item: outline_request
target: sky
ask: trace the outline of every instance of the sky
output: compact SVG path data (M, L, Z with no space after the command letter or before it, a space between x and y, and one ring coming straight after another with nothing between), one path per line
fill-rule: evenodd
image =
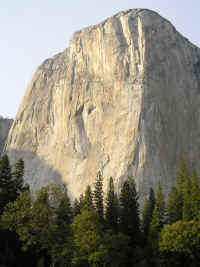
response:
M98 23L120 11L132 8L147 8L156 11L162 16L168 19L176 28L181 33L192 42L200 47L200 34L199 30L200 24L200 0L194 0L190 1L186 0L170 0L166 1L160 0L88 0L28 0L5 0L7 1L0 0L0 115L5 117L14 118L21 102L27 86L37 68L45 59L50 57L63 50L68 46L74 32L84 27Z

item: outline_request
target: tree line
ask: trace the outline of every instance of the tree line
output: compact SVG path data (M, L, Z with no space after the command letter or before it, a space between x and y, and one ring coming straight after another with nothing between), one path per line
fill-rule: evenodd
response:
M23 160L19 160L11 170L8 158L5 154L0 161L0 230L1 234L0 257L0 266L21 266L54 267L74 266L81 267L117 267L136 266L141 267L154 266L198 266L199 259L200 229L199 223L200 213L200 191L199 178L195 172L190 176L183 162L180 161L178 167L176 185L171 188L166 201L159 182L155 193L151 187L148 198L144 202L144 208L140 211L135 183L133 177L128 177L124 182L118 196L116 193L112 176L110 179L107 194L103 194L103 178L101 172L98 172L93 189L88 185L83 195L71 202L65 185L48 185L35 194L31 193L28 186L23 183L24 169Z

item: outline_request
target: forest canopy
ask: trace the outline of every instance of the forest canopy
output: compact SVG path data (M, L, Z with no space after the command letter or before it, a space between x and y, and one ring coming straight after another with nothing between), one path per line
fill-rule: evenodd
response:
M72 202L69 197L66 186L52 184L43 188L33 197L28 185L24 185L24 163L21 158L11 169L9 158L5 154L0 160L0 228L1 234L0 257L0 266L24 266L54 266L58 267L71 266L100 266L104 267L149 266L199 266L200 254L199 248L200 240L200 187L198 175L194 172L190 176L183 161L178 163L176 184L170 190L167 198L164 197L162 186L159 182L155 191L151 188L142 208L139 207L138 196L134 179L128 176L122 187L120 194L115 194L114 179L110 176L108 191L105 195L103 189L103 176L99 171L93 187L87 186L85 193Z

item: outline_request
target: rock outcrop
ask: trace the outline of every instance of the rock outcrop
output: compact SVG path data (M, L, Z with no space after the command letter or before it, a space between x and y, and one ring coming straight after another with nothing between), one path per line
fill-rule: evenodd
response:
M154 186L159 179L166 192L175 179L177 160L179 156L183 156L187 161L189 168L194 167L199 171L200 160L200 50L180 34L176 30L168 21L152 11L144 9L135 9L119 13L99 24L86 28L75 33L67 49L54 57L43 62L34 75L30 83L9 134L6 148L11 161L15 162L19 158L24 157L26 167L25 176L26 180L34 190L54 181L58 182L62 179L67 185L72 197L76 197L83 192L88 184L93 184L99 170L103 172L105 191L109 176L113 176L117 191L128 175L133 175L140 193L143 197L148 191L150 186Z
M0 117L0 155L2 154L3 148L5 144L6 138L7 140L9 130L13 121L12 119L4 118L1 116Z

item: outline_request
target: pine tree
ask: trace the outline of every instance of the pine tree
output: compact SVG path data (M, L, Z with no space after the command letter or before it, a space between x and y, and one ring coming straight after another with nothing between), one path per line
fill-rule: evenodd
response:
M14 172L12 173L13 181L14 185L15 183L15 187L16 197L22 192L23 192L24 188L24 179L23 181L24 173L24 161L21 159L16 162Z
M144 205L142 216L142 226L144 235L144 239L147 240L148 238L149 230L151 221L154 208L155 204L155 196L154 191L151 187L150 189L149 196L148 200L145 200Z
M176 183L176 187L179 193L180 192L181 194L182 190L183 184L185 178L188 177L189 177L188 170L187 172L186 166L183 160L182 159L181 157L178 162L177 173Z
M200 179L195 171L194 170L192 175L191 182L191 193L192 209L192 218L195 218L199 216L200 212L200 188L199 181Z
M199 267L199 254L200 234L199 236L200 230L200 225L198 220L185 221L181 220L171 225L166 225L163 229L160 235L159 242L159 249L162 254L165 258L162 266L181 266Z
M73 204L73 215L74 217L79 214L80 214L80 204L78 200L77 199L76 197Z
M79 203L80 211L82 210L84 203L84 198L83 194L81 194L79 199Z
M184 180L189 177L188 170L187 172L186 166L181 157L178 162L177 173L176 183L177 195L177 200L178 206L180 210L181 214L181 217L179 212L179 220L182 220L183 210L183 188Z
M108 228L114 230L116 233L118 226L118 209L119 211L118 204L118 199L116 193L115 195L113 179L114 178L110 177L109 186L107 195L106 199L106 203L105 218L106 224Z
M182 216L184 221L190 221L192 218L192 198L191 185L191 181L189 177L185 175L184 180L182 187L183 206L182 212Z
M13 182L11 173L11 169L8 157L9 156L5 155L1 158L0 163L0 213L2 213L2 210L5 205L11 201L14 201L15 199L15 188Z
M71 203L69 198L67 192L63 192L58 208L56 210L56 215L57 219L56 220L58 225L61 225L63 223L65 225L70 225L72 222L72 216L73 218Z
M102 222L104 219L104 215L103 198L103 178L101 172L98 172L95 184L94 193L94 200L95 208L100 219Z
M83 207L82 207L83 209L92 210L94 209L93 202L93 198L92 194L91 187L88 185L86 189L85 194L83 200Z
M159 234L162 228L163 224L163 223L161 219L159 208L156 202L154 209L150 226L149 235L148 243L152 245L151 246L153 250L154 254L157 254L158 250L158 240Z
M164 196L162 190L162 188L160 182L158 182L157 190L156 192L155 203L157 207L162 225L164 225L165 217L165 203Z
M56 216L54 235L54 242L52 243L51 254L52 260L56 267L57 266L71 266L72 254L72 241L73 241L71 225L73 216L72 211L71 203L66 190L60 194L62 195L60 201L59 205L55 212Z
M158 182L156 194L155 199L155 204L154 208L150 225L148 241L149 247L151 247L154 255L156 255L158 252L158 240L159 234L164 224L165 220L165 205L164 196L162 190L162 188L160 182Z
M129 236L131 238L131 242L133 246L137 246L140 241L140 225L139 212L138 197L138 193L137 195L135 184L133 179L129 177L127 181L124 182L120 195L120 231L125 234Z
M51 207L49 195L49 186L42 188L38 193L37 199L35 200L32 211L35 215L33 219L33 223L35 230L35 231L39 237L39 243L44 243L48 242L49 229L51 228L51 219L53 215L53 211ZM45 242L43 241L46 240Z
M142 228L145 235L148 231L147 230L147 229L150 222L149 218L148 214L149 216L149 199L145 199L144 202L142 213Z
M99 263L101 255L98 251L101 244L102 244L103 238L102 226L98 215L94 210L90 211L85 209L83 209L81 213L74 218L72 226L74 239L73 258L72 263L73 261L73 266L103 266Z
M31 199L31 195L29 190L26 190L14 201L7 204L4 208L3 215L2 213L1 219L0 236L1 234L0 251L0 265L5 266L17 266L21 265L25 266L29 265L30 266L36 266L37 256L33 247L31 250L27 250L27 248L22 250L22 242L26 242L30 244L33 240L31 235L28 233L32 230L29 224L30 219ZM31 258L31 263L27 260ZM14 260L12 257L12 251L13 252ZM8 255L7 253L8 249L10 251ZM11 265L12 259L14 261Z
M177 222L175 221L181 220L182 216L182 202L180 202L180 199L178 191L176 187L172 186L168 195L167 208L166 206L167 219L167 223L171 224Z

